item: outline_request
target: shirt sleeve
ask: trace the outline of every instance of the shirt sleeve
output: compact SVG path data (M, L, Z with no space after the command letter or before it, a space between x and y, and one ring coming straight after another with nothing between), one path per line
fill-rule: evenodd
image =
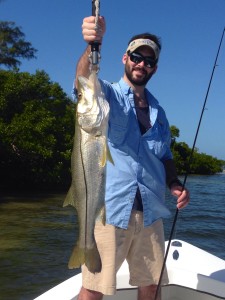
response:
M165 151L164 155L161 160L163 162L167 160L172 160L173 158L172 152L170 146L171 148L171 133L169 123L166 116L165 112L161 106L159 106L158 113L158 120L159 124L162 124L162 136L163 142L166 147L166 151Z
M101 87L107 101L110 103L111 94L113 89L112 84L109 82L108 81L99 79L99 81L101 85Z

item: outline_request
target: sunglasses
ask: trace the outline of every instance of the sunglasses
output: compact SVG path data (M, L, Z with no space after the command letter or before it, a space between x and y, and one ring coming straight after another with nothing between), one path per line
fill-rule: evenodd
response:
M133 63L138 64L142 62L143 61L144 61L144 65L149 68L153 68L156 64L157 63L156 60L151 57L145 57L142 55L138 53L134 52L128 54L130 58L130 59Z

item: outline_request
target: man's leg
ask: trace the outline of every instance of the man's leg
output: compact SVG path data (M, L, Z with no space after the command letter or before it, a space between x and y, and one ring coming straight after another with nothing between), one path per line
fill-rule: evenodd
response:
M91 273L88 269L85 264L82 267L82 287L78 299L81 300L97 300L102 299L103 294L107 295L111 295L115 294L116 288L116 283L115 258L116 246L115 227L111 225L106 224L105 226L100 222L96 222L95 231L95 238L101 259L102 263L102 267L101 272L97 273Z
M157 285L148 285L150 286L140 287L138 289L138 300L155 300L155 294L157 289ZM161 300L160 291L160 289L157 296L157 300Z
M138 286L138 300L154 300L161 271L163 263L165 249L164 238L163 225L161 220L154 222L151 226L147 227L143 227L143 214L139 212L134 211L133 216L134 216L133 220L135 223L136 232L131 245L127 258L130 269L130 284L134 286ZM165 268L161 284L166 284L168 281L167 272ZM157 300L160 300L160 289L157 296Z
M82 287L78 297L78 300L102 300L103 296L103 294L99 292L93 291L86 289L83 287Z

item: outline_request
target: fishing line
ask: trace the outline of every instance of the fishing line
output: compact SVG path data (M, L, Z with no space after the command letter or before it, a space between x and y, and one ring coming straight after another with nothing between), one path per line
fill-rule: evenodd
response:
M206 94L205 98L200 117L199 121L194 140L192 148L187 167L187 169L182 186L182 191L184 190L187 178L190 172L190 167L193 157L194 150L202 120L202 119L205 109L206 104L214 73L216 66L218 66L217 63L218 58L224 35L225 31L225 27L224 27L219 45L216 57L211 75ZM177 207L173 222L172 227L170 234L169 239L166 250L165 258L164 259L158 284L154 300L157 300L157 298L159 291L164 271L169 250L174 232L175 226L177 221L179 210Z

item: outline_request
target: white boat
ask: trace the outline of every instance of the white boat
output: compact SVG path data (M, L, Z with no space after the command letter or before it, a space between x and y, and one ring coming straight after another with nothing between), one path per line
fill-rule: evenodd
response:
M206 300L225 299L225 261L184 241L178 240L173 240L171 243L168 254L166 265L168 270L169 280L169 284L162 287L162 300ZM73 300L77 299L82 283L82 279L81 274L78 274L65 281L41 295L33 300ZM113 296L104 296L103 299L122 300L137 300L137 288L129 285L129 277L128 266L126 262L124 262L117 274L117 293Z

